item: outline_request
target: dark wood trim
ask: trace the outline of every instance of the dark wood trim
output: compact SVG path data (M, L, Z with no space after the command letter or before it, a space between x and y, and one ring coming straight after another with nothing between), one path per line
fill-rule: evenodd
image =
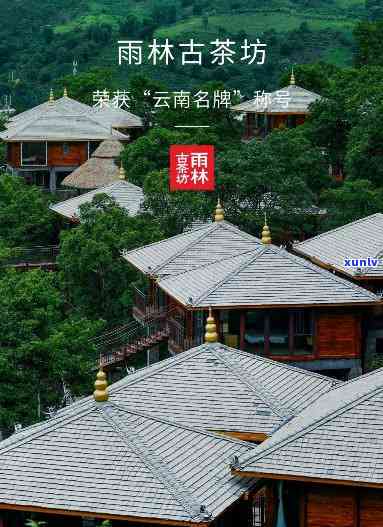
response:
M372 488L383 489L383 483L356 482L352 481L310 477L289 475L285 474L269 474L261 472L241 471L236 469L232 469L232 473L245 477L258 478L270 479L274 480L293 481L307 482L320 483L330 485L355 487Z
M213 433L220 435L227 436L244 441L255 442L260 443L264 441L270 437L266 433L250 432L243 432L218 430L209 430Z
M36 512L49 515L49 514L54 515L77 517L85 516L90 518L116 520L147 524L169 525L173 526L198 527L206 527L207 523L196 523L189 521L166 520L154 518L147 518L101 513L97 513L85 511L71 511L64 509L63 510L46 507L40 507L25 505L17 505L0 503L0 510L18 511L25 512Z
M306 527L307 511L307 493L303 491L300 495L300 514L299 527Z

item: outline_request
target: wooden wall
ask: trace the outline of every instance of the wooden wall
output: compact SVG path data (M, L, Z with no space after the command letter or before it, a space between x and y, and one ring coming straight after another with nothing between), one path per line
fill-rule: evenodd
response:
M68 152L65 154L64 152L63 143L48 143L48 166L74 166L83 164L88 158L88 146L87 142L77 142L75 143L66 143L68 146Z
M361 347L361 323L360 316L356 314L328 314L323 313L318 315L316 326L316 353L319 358L356 358L360 357Z
M7 143L7 163L11 166L16 167L20 167L21 163L21 148L20 143Z
M353 487L323 486L318 486L312 487L306 487L305 500L301 517L302 521L300 527L383 527L383 489L379 490Z

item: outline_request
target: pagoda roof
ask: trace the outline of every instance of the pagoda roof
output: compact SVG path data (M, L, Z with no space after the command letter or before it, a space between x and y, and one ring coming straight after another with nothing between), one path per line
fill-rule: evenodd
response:
M233 111L254 113L271 114L308 114L310 105L321 98L320 95L305 89L294 84L290 84L289 86L282 88L271 93L266 105L261 97L246 101L236 105L231 108ZM286 108L286 100L288 100L288 105ZM283 99L281 96L283 93Z
M324 269L273 245L263 245L248 252L224 257L212 263L205 264L207 260L202 253L200 260L201 265L190 270L186 264L185 271L158 280L159 287L168 294L182 304L191 308L254 306L255 307L268 307L373 304L381 303L380 298L369 291L333 274Z
M95 108L79 102L66 96L53 101L47 101L33 108L11 118L7 124L7 128L0 136L3 140L14 141L23 140L27 141L40 140L65 140L69 141L90 140L100 140L114 138L125 140L130 139L127 135L120 132L115 128L133 128L142 126L140 118L124 110L107 107Z
M146 368L141 369L111 386L109 390L110 400L120 404L131 405L139 411L150 411L167 419L172 419L180 423L212 431L231 432L242 434L269 435L286 421L340 382L325 376L235 349L219 343L201 345Z
M309 481L311 480L354 485L383 487L383 369L380 369L338 386L319 398L296 417L276 431L274 435L248 454L242 455L233 467L236 472L260 477Z
M43 423L31 427L0 443L0 505L27 510L52 511L56 513L86 515L134 520L151 524L169 521L187 525L209 523L255 485L255 480L240 478L230 473L227 460L235 453L244 454L251 448L250 444L183 425L138 411L131 406L125 407L112 402L100 403L93 401L85 406L74 405L66 412Z
M208 263L217 261L229 256L251 250L260 245L259 239L241 230L226 220L205 224L164 240L136 249L123 252L123 257L130 263L145 274L160 276L172 275L194 269Z
M383 262L381 261L374 267L361 267L360 270L356 267L346 266L345 259L366 259L371 258L381 260L383 257L383 213L377 213L321 234L312 238L294 245L294 250L298 253L306 256L317 262L346 274L356 279L361 278L383 278Z
M168 520L178 522L211 522L255 484L256 480L239 477L230 473L228 462L232 456L247 456L253 449L253 445L220 434L216 435L208 431L241 431L268 434L341 382L324 376L257 356L216 343L202 345L133 373L109 387L108 403L97 403L90 396L62 409L48 421L28 427L0 443L0 505L32 510L36 507L61 513L107 515L152 522Z
M90 203L97 194L105 194L114 199L117 204L128 212L132 216L137 215L144 200L144 195L141 188L127 181L120 180L80 195L55 204L50 205L51 210L59 214L72 220L78 220L80 216L80 206L86 203Z

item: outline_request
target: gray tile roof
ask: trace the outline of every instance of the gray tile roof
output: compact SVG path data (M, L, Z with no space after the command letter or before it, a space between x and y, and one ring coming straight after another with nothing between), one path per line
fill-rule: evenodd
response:
M376 213L319 235L300 243L294 244L294 250L316 260L354 277L363 276L374 278L383 277L383 264L381 263L375 267L362 267L360 273L354 268L345 265L345 258L356 259L378 258L379 259L383 257L383 213Z
M270 435L275 428L280 426L286 418L296 414L339 382L319 374L304 370L216 343L202 345L138 371L113 384L109 390L111 403L133 406L137 411L152 412L156 415L184 424L212 431L227 431Z
M97 194L105 194L114 199L118 205L126 210L129 214L133 216L137 214L143 202L144 198L143 192L141 188L129 182L123 180L119 180L111 184L58 203L50 205L50 209L59 214L70 219L78 219L80 214L80 206L86 203L90 203Z
M248 234L226 221L220 221L206 224L165 240L151 244L135 250L123 252L123 257L142 272L148 274L154 274L160 276L172 275L199 267L205 264L219 260L228 256L251 250L260 245L260 240Z
M243 479L229 472L229 459L235 453L244 454L250 450L250 444L199 430L112 403L100 404L90 401L86 406L74 405L70 411L39 425L31 427L0 443L0 504L6 505L52 509L79 513L106 514L149 520L183 521L193 523L210 522L255 484L254 479Z
M321 98L320 95L295 85L290 85L270 93L271 100L272 101L265 105L259 103L263 101L256 98L231 107L235 111L257 113L280 114L293 113L300 114L309 112L309 105ZM281 98L280 93L282 92L286 94L286 98ZM288 99L288 105L286 108L286 99Z
M234 256L172 276L162 278L158 282L161 289L183 304L196 308L242 306L331 305L368 304L379 303L380 299L376 295L305 260L289 253L285 250L271 245L267 246L263 245L252 251ZM201 257L201 265L205 262Z
M12 118L7 125L7 129L1 134L1 138L14 141L19 140L100 140L113 138L127 140L128 136L119 132L116 128L142 127L142 123L140 118L121 109L103 108L96 109L67 97L63 97L55 101L44 103Z
M322 396L248 455L239 456L239 463L235 468L241 471L278 477L315 478L353 483L361 483L373 485L383 485L383 368L374 372L343 384Z

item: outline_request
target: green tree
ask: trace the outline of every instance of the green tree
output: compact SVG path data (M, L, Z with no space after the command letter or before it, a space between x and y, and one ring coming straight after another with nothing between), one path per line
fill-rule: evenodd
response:
M100 194L95 196L92 203L81 206L81 225L69 231L63 231L61 235L60 254L58 260L60 281L68 302L80 310L87 316L105 319L110 325L121 321L126 321L130 313L131 297L131 284L136 278L136 273L121 257L121 250L132 249L159 239L162 235L154 222L144 216L131 217L108 196Z
M357 47L355 57L356 66L369 65L376 65L383 66L383 20L378 20L374 22L368 22L366 21L358 23L354 31L354 36Z
M323 206L329 211L326 217L320 228L324 231L340 226L377 212L382 212L383 208L383 187L376 188L370 181L364 179L354 180L347 180L338 188L325 190L322 196L322 200Z
M0 386L0 398L2 402L0 409L0 428L9 432L15 423L30 424L43 418L45 410L51 406L60 406L62 402L64 382L76 396L88 393L91 385L91 367L96 361L95 351L90 340L101 327L101 322L91 322L86 319L67 312L67 307L58 288L56 274L36 270L24 274L8 269L0 278L0 289L2 293L0 299L0 375L2 379Z
M0 237L8 246L21 246L42 245L54 243L56 236L58 221L57 217L49 210L49 198L40 191L37 187L29 186L24 182L23 178L11 176L12 175L4 174L0 176Z
M111 94L118 89L117 82L112 71L106 68L94 68L85 73L80 73L74 76L70 75L60 78L56 83L56 90L62 90L65 85L67 89L69 97L89 105L94 105L93 94L98 90L100 91L106 89Z

